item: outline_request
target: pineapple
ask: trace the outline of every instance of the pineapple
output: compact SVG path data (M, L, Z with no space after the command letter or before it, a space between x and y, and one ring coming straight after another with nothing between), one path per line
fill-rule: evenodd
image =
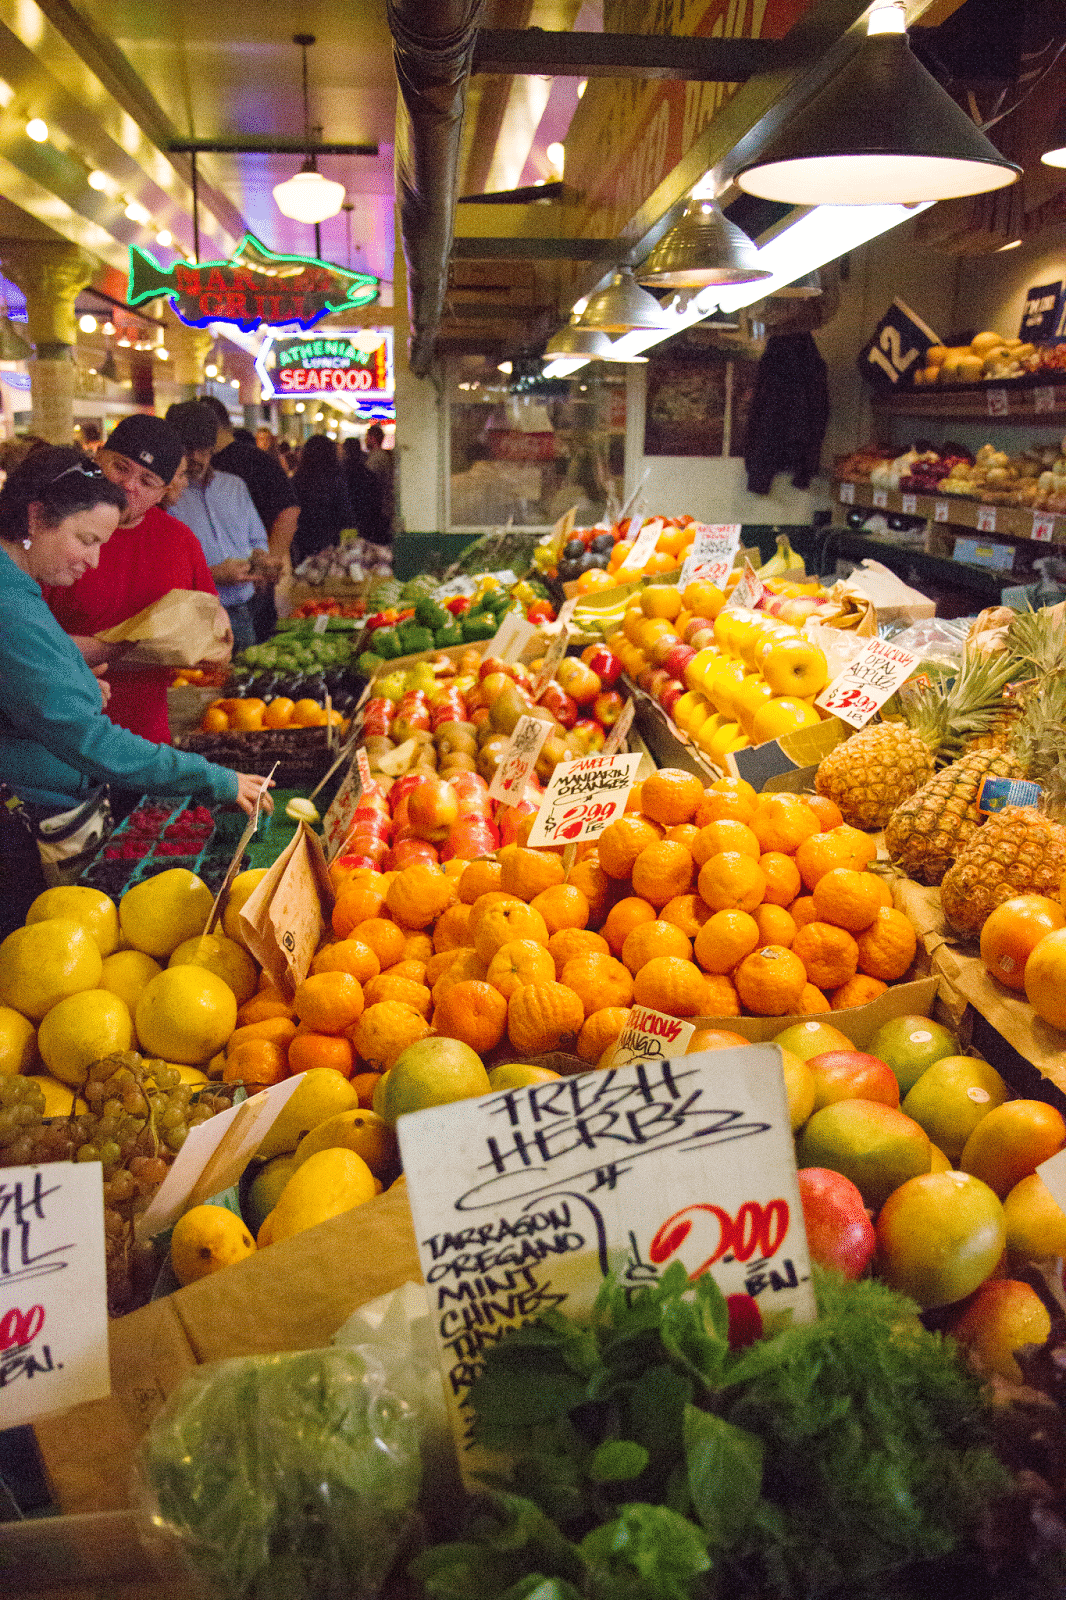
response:
M985 776L1020 778L1024 772L1017 758L998 749L970 753L941 771L893 811L885 829L885 843L893 863L911 878L926 885L937 885L983 820L975 805Z
M1043 786L1046 807L1053 815L1066 815L1066 673L1052 673L1039 681L1024 697L1024 704L1011 735L1011 744L1023 766L1026 776Z
M973 834L941 881L941 897L944 914L953 930L976 937L991 911L1005 900L1021 894L1040 894L1057 900L1059 885L1066 867L1066 828L1031 808L1009 807L993 815Z
M914 693L903 707L903 722L883 722L865 728L829 753L818 767L815 788L837 804L846 822L872 832L885 826L894 810L932 778L937 766L953 760L968 740L988 730L1002 713L1002 691L1017 667L1013 656L1003 655L982 661L968 652L955 679L947 686L938 681Z

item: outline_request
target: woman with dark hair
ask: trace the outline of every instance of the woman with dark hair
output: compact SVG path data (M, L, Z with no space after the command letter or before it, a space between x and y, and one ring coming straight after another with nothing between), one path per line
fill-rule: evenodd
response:
M354 524L362 538L380 545L388 545L390 541L390 529L384 513L381 481L370 469L358 437L349 437L342 443L343 463L349 501Z
M324 435L312 435L303 446L299 465L291 481L299 502L300 512L292 549L293 565L326 548L337 545L342 531L353 525L347 490L334 441Z
M199 795L221 801L235 801L251 815L264 779L213 765L197 755L154 744L113 723L102 711L107 690L50 612L42 594L42 585L69 586L98 564L101 548L114 531L127 502L123 490L108 480L99 467L76 448L46 447L36 451L10 475L0 492L0 732L0 779L21 801L32 820L53 836L68 813L82 812L106 784L162 795Z

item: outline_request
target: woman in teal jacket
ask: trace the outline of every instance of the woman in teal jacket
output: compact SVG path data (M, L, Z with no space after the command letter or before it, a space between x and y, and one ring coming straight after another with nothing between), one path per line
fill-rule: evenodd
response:
M0 489L0 778L39 822L76 807L99 786L108 783L150 794L202 796L219 801L235 801L250 815L265 780L212 764L195 754L152 743L112 723L103 713L103 688L70 638L62 631L42 597L41 584L70 585L98 562L100 549L116 527L125 497L84 454L73 448L47 447L35 450Z

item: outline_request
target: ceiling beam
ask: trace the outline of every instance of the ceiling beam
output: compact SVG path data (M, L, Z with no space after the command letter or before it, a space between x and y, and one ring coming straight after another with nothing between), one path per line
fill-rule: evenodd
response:
M525 30L479 29L475 45L472 72L500 75L530 74L579 77L622 77L736 83L776 67L781 60L781 47L777 40L584 32L551 32L533 27Z
M457 237L453 240L451 260L556 260L589 261L617 258L618 250L617 241L612 239L584 239L549 237L525 238L489 236L471 237Z
M348 143L313 141L309 143L298 138L280 137L265 139L256 139L249 136L236 135L212 139L169 140L165 147L168 153L201 154L238 154L328 155L377 157L380 148L376 142Z

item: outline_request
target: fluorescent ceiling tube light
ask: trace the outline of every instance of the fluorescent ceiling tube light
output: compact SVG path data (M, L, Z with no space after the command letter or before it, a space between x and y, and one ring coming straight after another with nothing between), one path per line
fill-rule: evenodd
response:
M641 283L661 287L701 287L713 284L751 282L770 275L759 266L756 246L743 231L725 217L713 198L690 202L679 221L663 236L639 269L637 275Z
M1003 156L920 63L908 47L903 5L889 4L876 7L870 14L868 35L847 65L793 120L758 160L741 169L734 180L743 191L774 201L807 205L857 205L928 202L986 192L1014 183L1022 170Z
M110 184L110 180L107 174L99 170L94 170L89 172L87 179L88 186L97 191L106 191Z
M585 329L594 329L606 334L626 333L634 329L673 329L676 320L667 315L653 295L636 283L630 268L622 268L617 272L608 286L589 297L587 305L581 316L580 326Z
M588 364L589 358L577 356L573 357L560 356L551 361L544 369L542 376L546 378L566 378Z

